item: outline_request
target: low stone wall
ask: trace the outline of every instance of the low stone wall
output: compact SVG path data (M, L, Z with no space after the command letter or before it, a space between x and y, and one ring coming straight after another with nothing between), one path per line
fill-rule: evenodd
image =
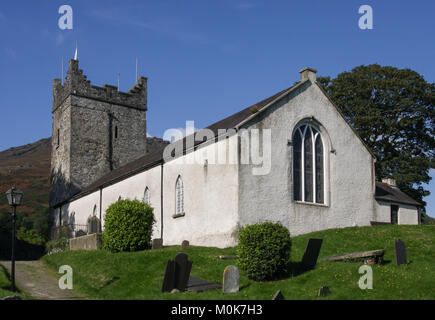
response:
M95 234L91 234L75 238L73 238L69 239L70 250L97 250L102 248L102 234L98 233L93 233Z

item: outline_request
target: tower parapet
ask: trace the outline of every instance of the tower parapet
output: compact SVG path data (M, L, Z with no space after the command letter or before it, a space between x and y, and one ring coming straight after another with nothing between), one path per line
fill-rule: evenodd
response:
M54 79L53 84L53 112L58 108L69 95L73 95L80 96L115 104L147 111L147 77L138 77L137 82L128 92L119 92L117 87L111 85L105 84L101 87L91 85L91 83L83 73L83 70L78 68L78 60L69 60L69 67L64 85L63 86L60 79Z

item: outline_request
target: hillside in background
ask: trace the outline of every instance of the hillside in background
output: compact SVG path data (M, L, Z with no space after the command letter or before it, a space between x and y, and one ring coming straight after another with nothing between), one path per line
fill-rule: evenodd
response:
M0 152L0 231L10 231L10 208L4 193L13 186L24 192L23 204L17 210L17 229L23 227L27 230L34 230L39 236L46 237L42 234L47 232L50 174L51 142L51 138L45 138L33 143L8 149L4 151ZM160 138L153 137L149 137L147 143L148 151L152 152L162 147L168 143ZM18 232L18 238L30 238L34 238L34 235L24 236L22 232ZM39 244L42 241L35 241Z
M50 166L51 138L46 138L33 143L22 146L10 148L4 151L0 152L0 211L10 210L4 193L13 186L24 192L23 205L19 207L19 210L31 214L48 208L48 203Z

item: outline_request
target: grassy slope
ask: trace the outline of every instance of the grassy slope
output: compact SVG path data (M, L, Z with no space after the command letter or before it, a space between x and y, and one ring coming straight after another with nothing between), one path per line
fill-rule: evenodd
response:
M11 284L9 278L5 269L1 264L0 267L0 299L5 298L3 297L18 295L25 299L29 299L30 297L23 293L15 292L10 291Z
M151 250L138 252L113 254L105 251L79 251L65 252L43 257L44 261L56 271L63 263L72 266L74 273L74 288L91 298L98 299L262 299L269 300L279 288L286 299L435 299L435 272L433 268L435 261L435 226L379 226L375 227L361 227L327 230L293 238L292 261L300 262L308 237L324 238L320 258L335 254L375 249L386 249L385 264L381 266L373 266L374 284L373 290L361 290L358 286L360 263L351 263L320 261L315 270L294 276L289 276L281 280L266 282L252 282L241 272L240 283L241 291L235 294L223 295L219 289L198 294L189 292L174 294L160 293L166 261L173 258L180 251L178 246L166 247L160 250ZM235 248L220 249L191 246L187 253L193 262L191 275L221 284L223 271L226 265L236 264L236 260L220 260L215 257L221 254L235 254ZM394 261L394 240L400 238L406 243L409 264L398 267ZM330 287L331 293L327 298L317 298L318 289L326 285Z

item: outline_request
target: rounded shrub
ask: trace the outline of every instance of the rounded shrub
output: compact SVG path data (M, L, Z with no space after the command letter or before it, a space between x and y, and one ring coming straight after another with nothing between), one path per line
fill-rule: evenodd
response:
M124 251L133 251L146 249L150 247L153 224L155 221L153 213L153 208L145 203L135 199L135 200L125 199L127 200L120 200L110 205L106 211L104 223L103 242L103 248L113 252Z
M266 222L258 224L252 225L244 227L239 231L238 236L239 240L237 249L238 259L238 267L245 272L250 279L257 281L271 280L276 278L285 273L289 264L291 247L291 243L290 234L287 228L278 223Z

